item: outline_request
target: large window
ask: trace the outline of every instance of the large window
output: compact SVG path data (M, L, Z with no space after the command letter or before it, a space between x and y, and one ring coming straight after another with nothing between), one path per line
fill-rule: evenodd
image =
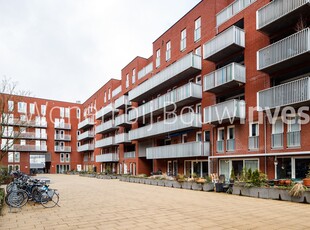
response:
M185 29L181 31L181 37L180 46L180 50L183 51L186 49L186 29Z
M21 113L26 113L27 111L27 103L23 102L18 102L18 112Z
M293 116L295 117L291 117L288 121L287 130L287 147L300 147L301 142L301 138L300 134L301 126L299 121L299 117L297 116Z
M208 161L201 161L195 160L193 161L184 161L184 173L185 175L190 177L195 176L200 177L204 177L208 175Z
M283 146L283 123L281 118L279 118L273 122L272 127L272 148L282 148Z
M255 150L259 148L259 125L256 121L255 123L250 123L249 126L249 150Z
M157 69L160 65L160 50L159 48L156 52L156 67Z
M14 110L14 101L8 101L8 111L11 112Z
M224 152L224 138L225 140L224 134L225 136L224 132L224 128L218 128L217 137L217 152Z
M196 41L200 40L201 36L201 18L198 18L195 22L195 25L194 38L195 43Z

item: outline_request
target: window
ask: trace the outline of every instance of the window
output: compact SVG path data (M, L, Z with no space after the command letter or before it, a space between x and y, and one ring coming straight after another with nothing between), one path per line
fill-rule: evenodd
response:
M217 152L223 152L224 150L224 139L225 138L224 134L225 136L224 132L224 128L218 128L217 143Z
M281 118L279 118L274 121L273 120L272 129L272 148L282 148L283 146L283 123Z
M201 85L201 75L198 75L196 78L196 84Z
M186 143L187 141L187 134L183 134L182 137L182 143Z
M251 150L260 148L259 147L259 137L258 139L259 133L259 125L256 121L255 123L250 123L249 126L249 149Z
M235 149L235 128L234 126L230 126L229 128L228 126L227 133L227 151L234 151Z
M20 152L15 152L14 155L14 161L15 163L19 163L20 161Z
M76 114L77 118L80 118L80 109L78 107L76 110Z
M195 49L195 54L199 56L201 56L201 46L199 46L199 47Z
M70 117L70 108L65 108L65 117L68 118Z
M288 119L287 141L287 147L300 147L300 142L301 144L300 138L301 140L300 134L301 126L299 121L299 117L297 116L295 116Z
M196 132L196 142L201 142L202 140L202 132Z
M65 160L66 162L70 162L70 154L68 153L67 152Z
M104 93L104 104L107 100L106 90ZM126 87L127 87L127 86L126 85Z
M195 25L194 38L195 43L196 41L200 40L201 36L201 18L198 18L195 22Z
M169 61L171 58L171 41L168 41L166 44L166 61Z
M26 144L26 140L20 140L20 144L21 146L25 146Z
M196 105L196 113L201 114L201 103L200 103Z
M132 72L132 84L134 84L136 79L136 69L133 69Z
M204 131L204 141L206 142L210 142L210 131Z
M13 163L14 161L14 153L13 152L9 152L8 155L8 161L9 163Z
M129 86L129 74L126 74L126 88L130 87Z
M29 108L30 110L30 114L34 114L35 112L35 104L34 103L30 103L30 108Z
M180 50L183 51L186 49L186 29L185 29L181 31L181 37L180 46Z
M46 115L46 105L41 105L41 115L44 116Z
M160 50L159 48L156 52L156 67L157 69L160 65Z
M108 91L108 100L112 99L111 98L111 88L109 88Z
M64 108L62 107L58 108L60 109L60 117L62 117L63 119L64 115Z
M60 153L60 162L65 162L64 157L64 153Z
M14 101L8 101L8 111L11 112L14 110Z
M26 113L27 111L27 104L24 102L18 102L18 112L21 113Z

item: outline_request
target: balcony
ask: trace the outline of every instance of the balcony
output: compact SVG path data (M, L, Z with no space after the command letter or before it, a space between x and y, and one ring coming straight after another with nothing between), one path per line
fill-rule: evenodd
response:
M38 120L27 120L27 117L24 121L24 119L14 118L13 119L6 117L4 117L4 121L1 121L2 124L16 126L29 127L46 128L47 128L47 122L43 120L44 121Z
M246 8L251 4L257 0L236 0L217 14L216 17L216 23L217 27L219 26L237 14Z
M110 103L110 104L100 109L96 114L96 120L103 120L103 118L107 118L110 117L118 112L118 109L115 108L113 103Z
M272 1L257 11L257 26L256 24L257 29L269 35L276 33L288 27L297 22L301 15L305 15L309 14L310 8L310 0L294 0L290 1L286 0L275 0L277 1Z
M129 120L134 120L138 119L142 117L147 117L150 115L157 115L164 112L165 107L167 112L169 109L173 109L175 104L177 107L181 107L185 105L193 102L202 99L202 94L201 85L196 84L192 83L187 84L182 86L150 101L142 105L135 109L129 111Z
M56 142L57 141L71 141L71 135L65 135L59 134L55 134L54 138Z
M126 95L124 95L120 97L116 100L115 101L115 108L118 109L124 109L131 106L131 104L129 100L128 101L128 96Z
M304 105L309 104L310 100L310 77L300 79L280 85L264 90L258 92L258 97L257 95L258 100L257 105L260 111L265 110L274 109L278 107L291 106L296 107Z
M119 160L119 154L115 153L106 153L108 154L104 154L96 156L96 162L102 163L109 162L118 162Z
M191 113L187 113L181 115L148 125L145 126L140 128L129 131L129 140L137 140L166 134L170 134L174 132L178 132L186 130L196 129L202 127L201 120L201 114Z
M96 124L95 123L95 122L93 118L86 118L86 119L79 123L78 125L78 129L83 129L88 128Z
M122 89L121 84L120 86L113 90L112 93L112 97L114 97L120 93Z
M130 101L140 101L155 94L159 91L166 87L173 86L185 78L190 76L201 71L201 57L197 55L190 53L180 59L149 79L130 91L128 97Z
M230 91L233 88L235 88L246 83L246 71L244 66L237 63L232 63L209 74L204 76L204 91L215 93L221 93L226 91Z
M115 126L115 124L114 120L110 120L108 121L103 123L97 126L96 127L96 134L102 134L110 132L118 129L119 128Z
M204 44L204 59L214 62L218 62L235 53L241 51L245 48L245 34L243 30L235 26L233 26L219 34L214 38Z
M152 62L148 64L148 65L138 72L138 77L139 81L141 79L153 71L153 64Z
M248 145L249 150L258 150L259 148L259 136L253 136L249 137L249 144L248 142L249 147Z
M28 132L22 133L17 131L11 132L3 132L2 134L2 138L5 139L25 139L42 140L47 140L47 135L48 134L44 133L37 134L33 132Z
M170 145L156 147L148 148L146 150L146 158L149 159L166 159L177 158L198 157L209 156L210 152L210 146L209 142L191 142L189 143L185 143Z
M59 152L70 153L71 151L71 146L55 146L54 149L55 152Z
M93 145L95 144L85 144L78 147L78 152L82 152L93 151L95 146Z
M130 139L129 141L128 133L121 133L123 134L119 134L115 136L115 144L127 143L131 143Z
M133 152L124 152L124 159L126 159L135 158L136 154L135 155L135 151L131 151Z
M57 129L67 130L71 130L71 124L65 123L60 123L58 124L54 124L54 128Z
M226 101L215 105L204 108L204 123L220 124L228 122L232 123L231 124L235 121L245 119L246 109L245 102L246 101L233 99L233 100Z
M91 139L95 137L95 135L94 131L88 131L84 132L77 136L77 140L79 141L84 140Z
M115 118L115 126L130 126L131 124L128 120L128 116L127 114L123 114L118 116Z
M107 137L109 138L105 138L100 140L96 140L95 147L96 148L101 148L108 147L116 145L115 142L115 141L114 137Z
M308 62L310 57L310 28L305 29L300 31L290 36L285 38L262 49L257 52L257 69L264 72L268 73L272 73L277 71L282 70L290 66L294 66L304 62Z
M301 138L300 131L290 131L292 132L287 132L287 147L289 148L300 147L301 145Z
M45 145L23 145L15 144L11 146L8 146L9 151L26 152L47 152L47 146ZM5 149L5 146L3 145L1 145L1 149Z
M283 133L275 133L277 134L272 134L272 140L271 147L274 149L283 148Z

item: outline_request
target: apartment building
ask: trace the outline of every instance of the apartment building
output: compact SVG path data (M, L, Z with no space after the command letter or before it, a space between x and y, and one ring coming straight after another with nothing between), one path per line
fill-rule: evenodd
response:
M55 135L62 131L72 135L71 142L54 140L47 149L71 146L71 160L76 143L78 163L70 164L70 169L89 170L125 174L147 174L158 171L174 176L178 174L205 176L211 173L218 173L228 179L232 169L237 176L244 168L258 169L267 174L269 178L303 178L310 165L310 148L307 138L309 127L309 75L310 70L309 59L310 40L309 21L310 0L234 0L203 0L153 42L153 52L149 58L137 57L121 70L121 80L111 79L85 102L76 106L80 108L80 119L78 123L71 122L71 133L63 128L56 133L57 129L51 129ZM60 163L52 160L57 151L52 152L51 167L57 168ZM50 170L51 174L62 170Z

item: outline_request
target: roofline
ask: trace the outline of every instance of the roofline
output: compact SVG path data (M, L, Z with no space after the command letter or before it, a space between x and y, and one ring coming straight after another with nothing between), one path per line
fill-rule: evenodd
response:
M137 56L131 60L128 64L121 69L122 72L125 68L126 68L135 60L139 58L146 60L149 60L147 58L139 56Z

